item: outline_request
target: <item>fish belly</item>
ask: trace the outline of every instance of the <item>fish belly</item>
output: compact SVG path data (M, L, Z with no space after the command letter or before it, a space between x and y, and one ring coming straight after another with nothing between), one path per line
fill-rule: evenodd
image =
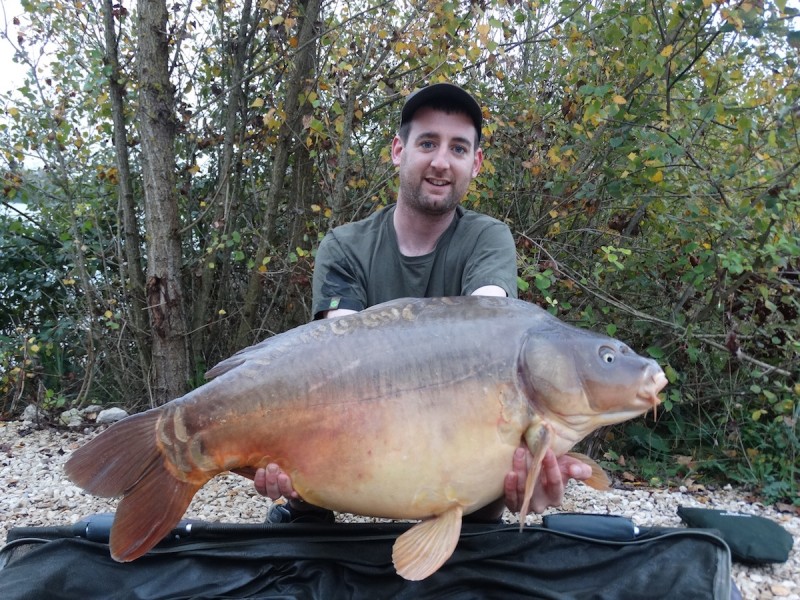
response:
M356 404L345 407L337 414L326 414L319 422L317 431L289 449L281 465L291 476L296 490L305 500L334 510L384 518L415 519L438 514L457 504L468 514L501 497L505 475L510 471L514 452L526 427L526 417L522 411L509 410L507 398L497 389L477 393L464 385L406 395L362 405Z

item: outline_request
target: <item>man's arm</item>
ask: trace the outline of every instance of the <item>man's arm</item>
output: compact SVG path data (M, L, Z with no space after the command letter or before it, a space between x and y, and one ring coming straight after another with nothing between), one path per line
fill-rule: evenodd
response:
M324 311L321 314L321 318L332 318L356 313L357 311L349 309L334 309L330 310Z
M479 288L474 291L471 295L487 296L506 297L507 295L504 289L499 286L495 285L487 285Z

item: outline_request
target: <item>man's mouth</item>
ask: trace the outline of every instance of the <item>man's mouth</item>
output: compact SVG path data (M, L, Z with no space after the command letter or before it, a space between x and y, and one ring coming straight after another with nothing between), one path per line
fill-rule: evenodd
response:
M430 184L436 187L442 187L446 186L450 184L449 180L433 178L426 178L425 180Z

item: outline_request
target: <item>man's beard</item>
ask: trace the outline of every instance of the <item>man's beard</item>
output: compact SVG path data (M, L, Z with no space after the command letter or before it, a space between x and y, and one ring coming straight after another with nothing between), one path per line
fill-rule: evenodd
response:
M421 191L422 181L414 182L406 181L401 176L400 183L400 193L404 201L408 207L419 212L434 216L440 216L445 215L453 211L460 203L467 190L460 190L455 186L451 184L449 194L444 197L433 197Z

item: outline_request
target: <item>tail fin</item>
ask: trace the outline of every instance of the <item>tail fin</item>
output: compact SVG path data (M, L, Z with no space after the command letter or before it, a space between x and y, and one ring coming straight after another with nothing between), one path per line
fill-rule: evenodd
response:
M65 467L66 474L74 483L93 495L108 497L122 496L111 531L111 555L117 561L131 561L141 556L154 546L177 525L195 494L205 482L193 483L179 480L165 467L163 455L156 442L156 426L161 410L155 409L122 420L73 453Z
M118 561L127 562L139 558L161 541L177 525L196 493L203 486L177 480L162 464L158 463L151 468L138 483L119 503L111 532L110 543L111 557Z

